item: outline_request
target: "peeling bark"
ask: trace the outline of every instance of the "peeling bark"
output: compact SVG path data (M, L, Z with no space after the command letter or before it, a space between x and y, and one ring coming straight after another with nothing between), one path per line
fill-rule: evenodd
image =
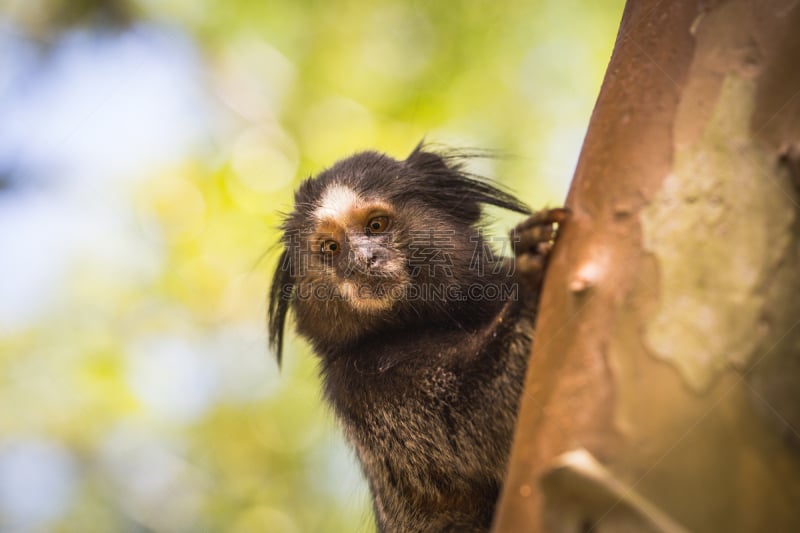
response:
M574 215L563 229L551 259L508 477L496 519L495 531L800 531L800 33L800 0L628 1L615 48L594 112L567 202Z

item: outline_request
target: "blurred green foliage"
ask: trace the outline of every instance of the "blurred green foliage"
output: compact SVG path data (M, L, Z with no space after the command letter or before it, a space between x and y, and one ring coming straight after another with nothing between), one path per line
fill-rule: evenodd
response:
M90 263L74 265L58 299L35 324L0 335L0 451L16 442L51 441L68 450L72 480L64 509L43 529L74 532L111 531L330 532L372 530L369 499L354 462L321 400L315 363L304 343L291 335L280 374L265 345L264 308L281 210L290 210L293 188L304 178L358 149L375 148L403 158L422 137L444 144L494 150L504 157L478 162L476 170L508 185L534 206L562 202L612 45L623 2L457 0L450 2L240 0L38 1L12 3L3 15L19 30L55 46L63 33L105 25L121 33L142 24L158 24L190 37L198 48L219 121L206 147L140 179L127 192L130 211L117 215L132 218L161 258L155 275L144 279L117 276ZM187 379L195 390L193 400L182 399ZM498 213L500 232L515 220Z

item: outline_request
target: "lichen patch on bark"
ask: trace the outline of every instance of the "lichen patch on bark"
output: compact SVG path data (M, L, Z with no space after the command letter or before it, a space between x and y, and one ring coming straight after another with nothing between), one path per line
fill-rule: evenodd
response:
M756 82L732 74L724 80L711 117L700 138L689 146L676 149L673 172L667 177L659 194L641 216L645 250L657 257L660 274L660 296L658 312L646 327L646 341L653 354L672 363L692 388L703 389L710 385L717 374L731 365L742 367L748 363L766 331L758 326L765 301L759 288L773 272L789 243L789 229L795 218L790 199L775 180L772 154L751 140L750 125Z

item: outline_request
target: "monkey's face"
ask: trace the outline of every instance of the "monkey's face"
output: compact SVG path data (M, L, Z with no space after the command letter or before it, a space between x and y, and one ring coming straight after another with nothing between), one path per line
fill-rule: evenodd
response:
M345 342L387 326L403 326L407 320L449 319L451 307L464 300L442 289L465 287L475 280L474 253L482 250L475 225L479 222L482 205L492 205L523 213L528 213L527 207L511 195L462 170L461 157L425 151L420 144L403 162L376 152L363 152L337 162L334 166L303 182L295 193L295 205L282 224L284 250L275 273L270 294L270 336L277 353L281 352L284 323L291 304L294 313L298 332L315 342L318 347Z
M311 300L312 305L330 305L340 302L354 311L373 313L391 309L398 300L409 280L406 255L402 250L399 228L403 226L395 209L383 200L366 198L348 186L341 184L330 184L312 210L303 235L299 235L301 259L300 268L297 273L297 297L301 300Z

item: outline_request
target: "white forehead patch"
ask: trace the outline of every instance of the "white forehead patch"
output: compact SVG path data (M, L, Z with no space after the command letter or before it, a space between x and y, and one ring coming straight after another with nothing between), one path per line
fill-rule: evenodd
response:
M363 204L362 200L357 193L348 187L341 185L332 185L325 190L313 215L318 221L328 220L332 220L343 226L346 225L346 221L350 212L354 209Z

